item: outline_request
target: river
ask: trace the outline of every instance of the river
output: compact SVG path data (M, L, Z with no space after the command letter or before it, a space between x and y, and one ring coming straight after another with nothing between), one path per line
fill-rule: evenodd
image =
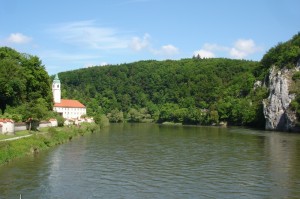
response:
M294 134L270 132L232 127L228 128L184 126L165 126L153 124L114 124L98 133L76 138L69 142L33 156L22 158L0 167L0 198L7 199L17 199L22 193L22 199L47 198L63 199L104 198L160 198L164 199L187 198L300 198L300 134Z

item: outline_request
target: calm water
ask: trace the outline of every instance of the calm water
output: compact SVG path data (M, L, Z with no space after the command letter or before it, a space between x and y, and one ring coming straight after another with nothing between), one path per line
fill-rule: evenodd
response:
M33 157L22 158L0 168L0 198L19 198L19 194L22 194L22 199L47 198L80 199L85 198L164 198L259 198L300 198L300 134L291 134L273 133L254 130L235 128L195 127L182 127L162 126L150 124L127 124L123 125L113 125L100 133L74 139L70 142Z

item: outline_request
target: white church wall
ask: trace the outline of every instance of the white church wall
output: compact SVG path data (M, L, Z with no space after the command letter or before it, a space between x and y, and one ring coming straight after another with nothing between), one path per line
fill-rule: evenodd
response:
M86 115L86 108L66 107L53 107L53 110L61 114L63 118L68 119L75 119L79 118L83 115ZM62 103L61 96L61 84L59 79L57 75L56 75L54 80L53 81L52 86L53 98L55 103Z
M79 118L83 115L86 115L86 108L72 108L58 107L54 107L54 111L55 111L62 114L62 117L68 119L72 119Z

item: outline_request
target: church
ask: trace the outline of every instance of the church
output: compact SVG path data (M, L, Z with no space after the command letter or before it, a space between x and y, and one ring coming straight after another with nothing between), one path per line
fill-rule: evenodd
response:
M86 107L81 103L77 100L65 99L61 99L61 84L57 74L56 75L52 84L52 89L54 102L53 111L55 111L62 115L63 118L68 119L79 119L82 115L86 115Z

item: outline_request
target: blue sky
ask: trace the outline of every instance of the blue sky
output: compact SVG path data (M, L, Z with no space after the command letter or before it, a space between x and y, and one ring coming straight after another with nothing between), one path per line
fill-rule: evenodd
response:
M9 46L20 52L38 56L42 61L50 75L60 72L97 65L128 63L136 61L153 59L157 60L190 58L195 54L199 54L203 57L225 57L239 59L260 60L265 52L279 42L286 41L300 31L300 14L299 10L300 0L105 0L53 0L49 1L33 0L0 0L0 46Z

